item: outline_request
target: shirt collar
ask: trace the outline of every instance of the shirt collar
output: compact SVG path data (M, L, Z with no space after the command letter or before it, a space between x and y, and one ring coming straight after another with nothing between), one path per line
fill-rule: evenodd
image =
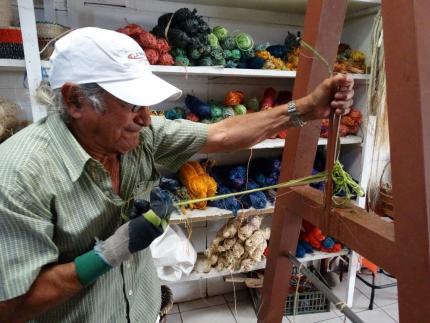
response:
M46 121L48 129L51 133L54 142L57 147L57 151L63 160L70 177L74 183L79 177L80 177L88 160L92 157L86 152L73 135L60 117L58 113L53 113L48 116Z

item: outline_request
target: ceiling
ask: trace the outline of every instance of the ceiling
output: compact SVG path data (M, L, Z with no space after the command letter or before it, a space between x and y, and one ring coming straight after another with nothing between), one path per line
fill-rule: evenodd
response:
M306 10L306 6L308 1L304 0L167 0L170 2L176 2L214 6L220 6L238 8L254 9L259 10L304 14ZM380 0L348 0L348 10L347 14L351 14L363 10L373 8L380 5Z

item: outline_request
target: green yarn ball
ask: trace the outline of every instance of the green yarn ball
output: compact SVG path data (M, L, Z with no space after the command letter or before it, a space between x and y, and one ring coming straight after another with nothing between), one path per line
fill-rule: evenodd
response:
M223 50L219 47L217 48L212 49L210 56L216 60L220 60L224 58Z
M234 60L240 60L241 58L241 51L238 49L233 49L232 51L231 49L231 54L232 54L231 58Z
M211 33L208 36L209 45L210 45L212 49L215 48L221 47L220 46L218 39L215 34Z
M199 59L201 56L201 50L197 48L193 48L190 50L188 50L188 57L190 57L192 59Z
M252 48L250 49L245 51L241 51L241 56L245 58L250 58L255 57L255 52Z
M199 60L198 61L197 65L202 66L211 66L213 65L213 61L211 57L205 57Z
M215 104L215 103L211 103L213 104L210 104L210 109L211 117L212 119L216 119L222 117L223 113L223 111L222 107Z
M260 109L259 102L257 98L255 97L250 98L247 102L247 108L248 108L254 111L259 111Z
M236 68L237 66L237 61L235 60L227 60L225 66L225 67L230 68Z
M223 111L222 116L224 119L230 117L235 116L235 112L233 108L227 106L223 108L222 113Z
M227 37L229 33L227 29L225 27L221 26L217 26L213 28L212 33L219 39L217 40L222 40L226 38Z
M175 65L180 66L189 66L190 64L190 60L185 56L180 55L175 57Z
M226 64L226 60L223 58L219 59L215 59L214 61L214 65L217 66L225 66Z
M184 49L175 47L176 48L172 48L170 52L172 56L176 57L179 56L186 56L186 53Z
M238 33L234 38L236 46L240 49L244 51L250 50L253 47L254 43L253 39L252 38L249 34L243 33Z
M270 45L270 43L268 42L264 43L263 43L255 45L254 49L257 51L262 51L267 49Z
M247 110L245 106L241 104L239 104L234 106L234 110L237 115L243 115L247 113Z
M231 50L235 48L236 47L236 43L234 37L228 36L226 38L221 41L221 46L223 49L227 49Z
M227 59L231 58L232 57L232 53L231 50L227 49L224 49L223 52L224 58Z

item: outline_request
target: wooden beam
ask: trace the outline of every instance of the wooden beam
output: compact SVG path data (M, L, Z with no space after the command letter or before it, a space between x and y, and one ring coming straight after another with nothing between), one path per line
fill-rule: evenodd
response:
M289 252L295 253L297 242L302 221L302 217L297 213L285 207L291 203L287 189L278 190L274 215L272 219L272 232L262 294L262 299L258 316L258 322L271 323L282 321L286 297L288 293L292 264L282 254ZM335 61L338 46L345 17L347 4L346 0L313 0L308 2L304 28L303 39L317 50L332 66ZM283 154L280 178L281 182L310 175L315 157L320 130L320 121L310 122L301 129L294 129L289 132ZM300 56L298 70L293 91L293 98L297 99L306 95L324 79L328 77L327 67L316 58L312 58L312 53L303 50L304 55Z
M400 322L426 322L430 316L430 169L430 112L429 108L430 98L430 17L430 0L409 0L395 1L383 0L382 5L387 88L387 96L393 192L396 244L399 267L397 271Z
M388 222L375 215L369 213L357 206L352 205L347 208L333 208L330 213L329 217L323 214L325 205L323 192L308 186L294 187L290 196L291 205L286 207L291 212L295 212L299 214L305 219L321 229L325 235L331 236L342 242L389 272L395 274L398 260L395 256L396 252L394 234L394 227L393 223Z

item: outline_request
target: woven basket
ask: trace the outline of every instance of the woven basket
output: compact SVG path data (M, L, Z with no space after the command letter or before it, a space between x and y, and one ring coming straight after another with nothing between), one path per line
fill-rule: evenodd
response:
M12 11L11 7L10 0L0 0L0 27L7 27L11 25L12 19Z
M381 208L383 215L393 218L394 214L393 198L392 193L392 188L391 183L382 183L382 180L390 163L389 161L385 166L382 172L379 185L379 192L378 190Z
M42 59L48 59L51 55L54 49L55 41L52 40L58 37L67 32L70 28L58 24L46 22L37 22L36 24L39 46L40 50L42 51L41 56ZM50 41L52 41L46 49L44 51L43 49Z

